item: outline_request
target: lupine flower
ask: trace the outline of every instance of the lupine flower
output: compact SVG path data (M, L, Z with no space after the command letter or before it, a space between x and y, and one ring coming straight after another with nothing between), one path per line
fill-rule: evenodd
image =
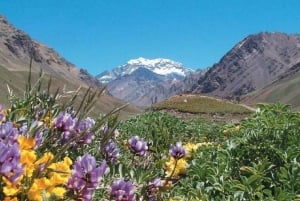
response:
M5 116L2 110L3 109L1 103L0 105L0 122L2 122L5 118Z
M71 177L68 181L68 188L72 190L73 190L74 194L78 200L91 200L93 195L94 191L99 184L99 183L104 175L108 173L109 170L105 160L104 160L100 166L101 167L97 167L95 158L89 154L85 154L83 157L79 157L73 166L73 169Z
M120 149L116 146L118 145L110 139L106 145L105 144L104 149L105 159L110 162L113 163L116 161L119 156Z
M106 124L102 126L102 130L104 135L107 135L111 133L112 135L111 138L115 138L119 136L120 133L119 132L117 129L113 130L112 134L111 132L111 130L108 125L109 124Z
M106 124L102 126L102 130L105 136L106 135L109 133L109 129L108 124Z
M173 145L169 151L170 155L176 159L179 159L185 156L186 152L184 148L180 142L178 142L174 145Z
M138 136L135 136L131 137L128 141L129 146L132 152L140 156L145 156L145 153L146 155L148 149L147 142L142 139L141 140Z
M116 201L133 201L135 198L135 187L132 182L128 181L124 181L124 179L122 179L115 181L111 186L110 193L111 197Z
M95 124L95 122L92 118L88 117L87 118L79 122L76 126L76 131L77 131L79 135L83 135L79 142L85 144L91 143L94 138L94 134L91 131L91 130Z
M161 178L155 178L152 182L151 181L147 187L147 195L149 199L147 200L156 200L154 199L150 199L154 197L156 192L160 190L158 189L162 187L162 182Z
M35 142L35 147L34 148L36 149L40 147L43 141L43 135L44 129L40 129L36 132L35 136L35 140L36 144Z
M59 113L59 114L54 120L54 127L57 129L62 132L62 139L64 143L73 137L74 137L74 130L77 123L78 119L73 117L74 116L68 113Z
M0 126L0 142L2 141L6 144L11 144L11 145L17 142L17 139L19 134L17 129L13 127L13 123L11 122L5 122L7 123L2 123Z
M7 144L3 141L0 141L0 174L6 177L10 182L15 183L22 174L23 172L23 168L20 162L20 148L18 144L18 143L11 144Z

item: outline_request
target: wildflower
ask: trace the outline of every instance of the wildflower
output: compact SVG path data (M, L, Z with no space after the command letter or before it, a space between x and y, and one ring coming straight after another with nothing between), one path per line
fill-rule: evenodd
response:
M166 191L172 188L174 184L173 185L173 181L168 178L166 179L161 180L161 185L162 185L161 189Z
M5 120L5 115L6 117L5 112L3 109L1 103L0 105L0 122L6 121Z
M79 135L83 135L82 136L79 142L85 144L91 143L94 138L94 134L91 131L91 130L95 124L95 122L92 118L88 117L87 118L79 122L77 126L76 124L76 129Z
M111 185L110 193L111 197L116 201L131 201L135 200L135 187L132 182L128 181L124 181L124 179L120 179L116 181Z
M181 143L182 142L178 142L174 145L173 145L169 151L170 155L176 159L179 159L185 156L186 154L186 152L184 148Z
M115 142L114 142L110 139L106 145L105 144L104 149L105 159L111 162L112 163L114 163L116 161L119 156L120 149L117 146Z
M13 123L11 122L5 122L7 123L2 123L0 126L0 141L2 141L6 144L13 144L18 141L17 140L19 134L17 129L13 127Z
M165 169L166 177L177 177L177 176L186 174L187 169L188 165L187 161L183 158L179 159L176 159L172 157L171 156L170 160L165 163Z
M192 153L196 151L200 146L200 145L199 143L195 144L191 143L186 143L188 144L183 145L183 147L186 152L185 158L188 159L192 157Z
M16 197L6 197L5 196L4 201L18 201L18 198Z
M51 182L53 185L66 184L71 174L71 171L70 166L72 165L72 161L69 157L65 157L63 161L50 164L48 167L49 170L51 170L49 174L49 175Z
M147 142L142 139L141 140L138 136L134 136L132 137L128 140L128 142L129 146L132 152L140 156L145 156L148 149L148 147Z
M74 137L74 130L77 123L78 119L73 117L73 115L68 113L59 113L59 114L54 120L54 127L58 130L62 132L62 141L65 142Z
M35 145L35 140L32 138L23 136L19 136L18 138L19 146L20 144L21 153L20 162L23 164L24 168L24 175L31 177L35 169L34 162L36 161L37 157L35 152L33 149Z
M7 144L3 141L0 141L0 174L7 178L10 182L15 183L22 174L23 172L23 168L20 162L20 148L18 144L18 143L11 144Z
M71 159L67 157L65 157L63 161L58 162L49 164L49 160L52 160L53 155L50 153L45 154L41 159L36 162L35 163L36 168L45 168L45 165L48 164L47 169L48 170L46 175L42 177L38 178L35 178L28 192L28 198L31 200L35 200L42 201L43 199L42 195L44 194L46 198L51 198L49 197L54 196L58 198L63 198L64 195L67 190L63 187L66 185L71 173L70 166L72 163Z
M108 135L109 131L109 129L108 124L106 124L102 126L102 130L104 134L104 135Z
M91 200L93 195L94 191L98 185L104 175L108 173L109 170L105 160L103 161L99 168L96 165L96 161L94 157L86 153L83 157L79 157L73 166L73 170L71 176L71 177L68 181L68 188L72 190L73 190L74 194L77 198L79 200L83 199L84 200Z
M147 194L148 198L152 198L154 197L156 192L159 191L159 187L160 189L163 185L162 186L162 182L161 178L155 178L152 182L151 181L147 187Z

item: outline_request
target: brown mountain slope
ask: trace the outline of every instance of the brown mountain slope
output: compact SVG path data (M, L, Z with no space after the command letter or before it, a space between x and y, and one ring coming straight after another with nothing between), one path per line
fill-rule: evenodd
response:
M209 69L207 73L199 78L197 85L192 88L193 93L203 93L205 94L231 98L235 97L239 97L248 93L262 88L275 81L292 67L300 61L300 35L289 35L281 33L258 33L260 34L251 35L247 37L231 49L219 62Z
M85 70L77 68L77 67L63 58L56 52L52 49L30 38L27 34L11 25L4 17L0 15L0 78L1 82L0 87L0 103L8 106L7 93L7 85L18 95L23 95L28 75L30 61L32 57L32 75L36 80L41 68L45 75L46 83L50 76L53 80L52 85L53 90L66 88L66 90L76 90L80 85L82 88L81 96L88 87L95 88L95 90L103 88L102 84ZM117 107L125 104L124 102L105 93L96 103L93 112L94 116L100 113L106 113ZM122 117L124 118L129 115L133 115L142 112L134 106L127 106L122 113ZM82 100L82 96L78 98Z
M93 85L93 87L100 87L101 83L96 80L92 78L92 76L87 77L84 72L71 63L66 60L57 53L53 49L49 48L45 45L34 40L28 35L22 31L17 29L7 21L4 17L0 15L0 62L1 66L6 68L11 71L27 71L30 62L30 58L32 58L33 64L33 71L37 73L41 69L46 73L56 77L60 77L78 85L87 86Z
M245 96L242 101L249 104L258 103L280 103L289 104L291 105L293 109L298 110L300 109L300 92L299 88L300 84L300 63L297 63L285 73L279 77L279 79L268 85L262 89L256 91Z

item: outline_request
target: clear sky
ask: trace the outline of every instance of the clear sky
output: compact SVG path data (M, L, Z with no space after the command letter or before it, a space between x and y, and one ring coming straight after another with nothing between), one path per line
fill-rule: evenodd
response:
M248 35L264 31L273 32L300 33L300 0L0 0L0 11L12 24L26 32L33 38L56 50L64 57L79 67L86 69L93 75L97 75L105 70L109 70L124 63L130 59L141 57L152 59L158 57L171 59L182 63L187 67L195 69L208 67L219 61L223 55L237 43Z

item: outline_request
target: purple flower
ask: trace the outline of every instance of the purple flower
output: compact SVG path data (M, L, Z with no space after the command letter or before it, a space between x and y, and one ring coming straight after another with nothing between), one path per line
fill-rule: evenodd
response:
M18 141L17 140L19 134L17 128L14 128L12 122L5 122L7 123L2 123L0 126L0 142L2 141L6 144L13 144Z
M3 109L1 103L0 105L0 122L3 121L5 116L4 115L2 109Z
M73 115L68 113L59 113L59 115L55 118L54 123L54 127L58 130L62 132L62 140L65 142L74 137L75 131L75 127L77 123L78 119L73 117Z
M108 124L104 124L102 127L102 131L105 136L106 134L106 136L110 134L111 136L111 138L115 138L119 136L119 131L117 129L113 130L111 128L110 129Z
M20 149L18 143L11 144L7 144L3 141L0 141L0 174L4 175L7 179L14 183L22 175L23 171L23 167L20 163Z
M92 118L88 117L87 118L81 121L76 125L76 129L78 133L78 134L84 136L80 139L79 143L87 144L91 143L94 138L94 134L91 131L91 130L95 124L95 122Z
M68 188L72 190L73 190L74 193L78 200L91 200L93 195L94 191L99 184L103 176L108 173L109 169L105 160L101 163L100 167L97 167L95 158L89 154L85 154L83 157L79 157L75 162L73 165L73 169L72 174L69 180L68 181Z
M24 123L18 128L19 134L23 135L27 135L26 134L28 130L28 128L27 123Z
M116 146L118 145L110 139L106 145L105 144L104 149L105 159L111 162L112 163L114 163L117 159L119 156L120 149Z
M147 142L142 139L141 140L138 136L134 136L132 137L128 140L129 146L132 152L140 156L145 156L146 153L148 149Z
M40 147L43 141L43 134L44 130L42 129L40 129L36 132L35 137L35 147L34 148L36 149Z
M128 181L124 181L124 179L122 179L115 181L111 186L110 193L111 197L116 201L133 201L135 198L135 187L132 182Z
M185 156L186 152L184 148L181 143L182 142L178 142L174 145L173 145L169 151L170 155L176 159L179 159Z
M105 136L106 135L109 133L109 129L108 124L106 124L102 126L102 130Z
M161 178L155 178L152 182L151 181L147 187L147 195L150 200L153 199L151 200L156 200L154 199L155 193L160 189L158 188L162 187L162 182Z

